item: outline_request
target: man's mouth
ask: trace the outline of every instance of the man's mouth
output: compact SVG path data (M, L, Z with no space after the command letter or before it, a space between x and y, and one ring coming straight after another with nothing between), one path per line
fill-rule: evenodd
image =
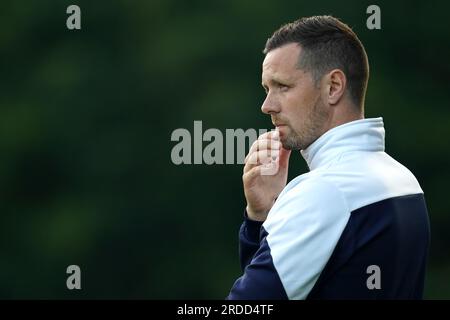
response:
M275 127L284 126L285 124L273 121L272 123Z

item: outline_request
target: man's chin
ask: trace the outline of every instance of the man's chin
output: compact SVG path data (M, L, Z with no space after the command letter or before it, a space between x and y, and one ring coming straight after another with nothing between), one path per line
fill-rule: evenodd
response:
M280 134L280 141L284 149L289 150L293 150L293 151L302 149L300 147L299 140L300 140L297 135L293 134L293 133L290 127L286 125L284 125L277 128Z
M280 141L282 145L283 148L287 150L291 150L294 151L302 149L295 144L296 143L291 143L293 142L286 139L281 139Z
M283 144L283 148L287 150L296 151L300 151L301 149L300 147L292 146L289 145L285 147Z

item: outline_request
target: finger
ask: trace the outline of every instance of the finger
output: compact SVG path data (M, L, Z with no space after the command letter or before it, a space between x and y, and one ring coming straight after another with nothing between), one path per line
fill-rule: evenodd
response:
M279 169L279 165L278 161L274 161L260 166L258 167L262 168L260 170L260 174L264 176L275 175L278 173Z
M278 130L272 130L267 132L266 132L262 134L257 138L259 139L272 139L279 140L279 134Z
M248 158L251 153L260 150L270 148L278 149L281 147L281 143L279 140L279 133L276 129L275 131L270 131L263 134L258 137L258 139L254 141L247 155L246 159ZM280 142L278 143L274 142L276 141Z
M265 149L267 150L262 150L252 153L249 158L248 156L247 163L252 164L264 164L269 162L274 161L278 158L279 154L279 150Z
M256 178L254 177L261 175L261 166L256 166L251 169L243 175L243 180L244 184L246 184L254 179Z
M254 167L260 165L269 163L275 159L277 158L278 154L277 152L269 150L265 150L261 151L255 152L249 157L248 157L245 163L244 169L244 173L250 170Z
M263 140L257 139L252 145L246 158L248 157L253 153L257 151L271 149L277 150L281 148L282 145L280 141L271 139L261 139Z
M265 164L252 167L252 168L243 174L243 182L246 184L256 178L256 176L270 176L275 175L279 172L279 167L278 162L272 162Z
M279 150L273 150L265 149L267 150L262 150L255 152L252 153L246 160L244 168L244 172L246 172L253 168L253 167L264 164L267 164L271 162L276 162L278 157L279 157Z

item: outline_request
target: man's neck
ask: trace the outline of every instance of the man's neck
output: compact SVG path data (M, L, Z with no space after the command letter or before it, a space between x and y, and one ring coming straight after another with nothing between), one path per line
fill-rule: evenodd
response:
M363 107L359 108L351 104L344 104L333 107L333 111L326 126L325 127L326 129L324 133L329 130L336 127L349 122L357 120L364 119Z

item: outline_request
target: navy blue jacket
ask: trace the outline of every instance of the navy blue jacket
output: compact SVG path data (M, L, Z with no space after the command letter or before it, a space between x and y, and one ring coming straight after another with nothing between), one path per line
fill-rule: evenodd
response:
M329 130L306 149L301 152L308 164L310 171L294 179L284 188L271 209L264 223L251 221L246 216L240 230L240 256L243 275L235 282L227 299L422 299L425 271L430 237L428 215L423 192L414 175L406 168L384 152L384 125L381 117L350 122Z

